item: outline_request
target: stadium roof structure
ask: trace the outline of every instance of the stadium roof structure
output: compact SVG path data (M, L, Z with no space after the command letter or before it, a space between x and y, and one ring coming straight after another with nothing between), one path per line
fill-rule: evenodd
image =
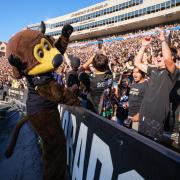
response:
M91 38L108 35L116 33L125 32L129 30L133 30L137 29L165 23L180 20L180 0L127 0L106 0L96 4L79 10L72 13L50 19L45 22L47 30L45 34L53 36L56 39L61 33L62 27L66 24L70 24L74 27L75 31L72 35L71 40L77 40ZM35 23L37 24L28 25L28 28L37 29L40 23Z

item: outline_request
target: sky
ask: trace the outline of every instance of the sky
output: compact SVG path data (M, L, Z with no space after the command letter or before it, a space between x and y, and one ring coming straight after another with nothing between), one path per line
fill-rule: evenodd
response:
M0 41L8 42L12 35L21 30L22 28L27 26L27 25L39 22L42 20L46 20L50 18L52 18L70 13L75 11L103 1L104 0L3 0L5 1L1 1L0 12L1 12L0 29Z

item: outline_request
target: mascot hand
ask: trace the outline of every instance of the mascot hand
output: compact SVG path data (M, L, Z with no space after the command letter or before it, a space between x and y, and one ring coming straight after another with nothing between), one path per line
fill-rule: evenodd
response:
M80 102L78 98L75 96L73 92L64 87L59 85L56 81L51 81L45 84L36 86L36 90L40 96L44 97L44 98L57 103L60 103L72 106L80 106Z
M62 90L59 90L59 93L55 96L58 96L58 98L53 95L52 92L52 85L53 87L55 82L56 83L55 81L51 81L45 84L40 84L35 87L35 89L38 93L38 94L46 99L49 99L47 100L52 101L58 103L58 99L61 99L63 95L62 92Z
M70 35L71 35L73 31L73 27L70 25L65 25L62 29L62 33L60 37L54 42L55 47L60 51L62 55L64 54L67 48L69 41Z
M74 29L73 28L71 25L68 24L66 25L62 28L62 35L67 38L69 38L71 35Z

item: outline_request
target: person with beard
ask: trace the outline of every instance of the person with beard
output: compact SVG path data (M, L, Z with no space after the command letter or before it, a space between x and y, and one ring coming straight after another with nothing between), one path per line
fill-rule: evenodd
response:
M162 141L163 134L164 128L164 124L168 116L169 110L169 94L173 86L173 84L176 80L179 72L177 70L173 61L171 51L166 41L164 31L160 31L158 38L161 42L162 50L162 55L158 54L158 55L155 59L155 63L156 67L151 67L142 63L141 61L144 53L147 47L151 42L151 38L146 38L142 40L142 46L139 51L135 59L135 66L139 68L142 71L146 73L149 78L148 85L140 110L140 116L139 127L138 132L154 140Z

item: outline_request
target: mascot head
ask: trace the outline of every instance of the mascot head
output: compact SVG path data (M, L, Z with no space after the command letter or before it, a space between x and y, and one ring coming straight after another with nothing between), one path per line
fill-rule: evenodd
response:
M67 47L69 39L70 36L73 31L73 29L71 25L66 25L62 30L62 34L60 38L56 41L51 37L44 34L45 32L45 24L41 21L40 31L33 30L29 29L19 32L12 37L8 42L6 54L9 62L12 66L13 68L13 73L14 77L19 79L23 76L32 76L39 75L45 73L50 72L54 70L60 66L63 60L62 54L63 55Z

